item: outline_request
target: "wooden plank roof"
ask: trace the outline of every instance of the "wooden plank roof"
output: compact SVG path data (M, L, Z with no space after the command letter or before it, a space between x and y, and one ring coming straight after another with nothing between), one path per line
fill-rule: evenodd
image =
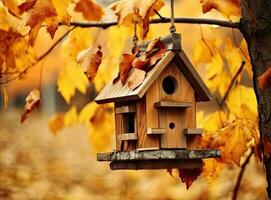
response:
M149 88L152 84L158 77L168 64L173 60L190 83L194 89L197 97L197 101L209 101L212 96L206 85L204 83L200 76L195 69L185 54L182 50L181 50L176 53L172 51L167 51L162 59L147 73L144 81L139 87L134 90L132 90L128 87L128 83L123 85L119 79L114 85L112 81L106 85L98 95L95 99L96 102L100 104L106 103L133 100L139 99L143 97Z

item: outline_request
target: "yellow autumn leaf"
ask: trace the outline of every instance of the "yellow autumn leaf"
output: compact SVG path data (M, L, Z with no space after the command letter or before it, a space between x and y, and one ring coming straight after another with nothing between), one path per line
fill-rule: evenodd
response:
M133 23L134 20L139 20L139 21L144 19L148 13L149 8L151 8L150 16L154 15L155 14L154 10L158 11L164 4L163 0L128 0L130 1L124 0L120 0L110 5L109 8L113 9L118 19L119 24L129 24Z
M209 133L204 135L201 143L203 148L214 148L214 149L218 148L222 151L221 161L226 163L230 163L232 162L239 166L240 166L240 161L249 148L250 146L254 147L258 145L259 141L259 135L257 127L257 122L247 119L238 119L213 134Z
M67 63L64 67L60 72L57 82L58 87L58 91L59 91L66 101L68 104L70 101L71 97L73 97L76 91L77 90L81 92L81 93L85 93L88 85L88 80L81 69L73 59L69 59L66 63Z
M64 122L65 126L69 126L74 124L78 122L78 118L77 109L75 106L72 106L65 114L64 118Z
M62 1L56 0L52 0L52 2L56 10L57 14L57 18L59 22L61 22L66 25L69 25L71 16L70 15L67 10L69 5L71 1L72 0L60 0Z
M226 102L228 107L229 111L235 115L236 117L241 118L251 119L252 120L257 121L258 116L257 111L257 103L255 94L254 90L250 87L247 87L242 85L238 85L232 89Z
M89 136L89 140L95 152L100 151L104 151L108 149L111 144L114 131L114 122L113 118L112 105L99 105L94 102L90 102L90 103L86 105L80 113L78 119L80 123L84 123L88 128Z
M91 29L76 28L67 36L66 40L62 43L61 48L61 54L65 59L70 57L75 58L78 53L83 50L90 47L93 43L94 38L93 35L93 30Z

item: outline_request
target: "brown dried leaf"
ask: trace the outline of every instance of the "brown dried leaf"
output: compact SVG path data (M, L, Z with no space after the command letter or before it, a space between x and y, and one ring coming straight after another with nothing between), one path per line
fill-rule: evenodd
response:
M150 59L143 55L144 56L142 56L135 58L132 64L133 67L140 69L145 70L145 66L148 64Z
M129 72L132 67L132 64L135 58L136 57L132 54L127 53L123 53L122 56L119 66L119 76L121 80L122 84L124 84L127 78Z
M17 53L13 48L23 37L22 35L10 29L8 31L2 30L0 28L0 66L1 72L5 72L12 68L14 69L16 67L15 54Z
M77 59L77 61L81 66L89 81L92 81L95 77L97 73L99 67L102 61L102 57L103 55L101 50L101 46L95 47L97 46L92 47L92 48L84 50L78 54Z
M136 21L140 23L142 22L143 24L143 36L144 38L147 34L149 29L149 17L154 15L155 14L154 10L158 11L164 4L163 0L128 0L130 1L125 0L121 0L114 3L109 6L115 13L118 19L119 24L125 24L127 25L133 23Z
M99 21L102 17L104 13L102 7L95 3L91 0L80 0L76 5L74 9L75 11L80 12L82 13L85 19L92 21Z
M146 75L146 72L137 68L132 68L129 73L127 80L128 86L131 90L133 90L140 86L144 80Z
M26 12L33 7L34 4L36 0L26 0L26 1L18 6L19 9L21 14L24 12Z
M265 72L258 78L258 82L260 87L262 90L266 89L271 86L271 66L265 71L267 72Z
M31 91L26 98L25 110L21 117L21 123L23 123L27 118L32 111L39 106L40 102L40 91L37 89L35 89Z
M189 188L192 184L202 172L202 168L196 168L194 169L178 169L179 173L179 177L181 178L182 182L186 184L186 188L189 189Z
M53 17L57 17L57 13L56 10L53 5L51 0L36 0L35 2L29 1L28 4L23 5L25 4L20 5L22 11L25 9L27 11L26 20L26 25L31 27L29 34L30 36L30 44L33 45L39 31L43 22L47 23L47 29L49 32L52 38L53 38L55 32L58 27L58 23L56 23L56 19L52 20Z

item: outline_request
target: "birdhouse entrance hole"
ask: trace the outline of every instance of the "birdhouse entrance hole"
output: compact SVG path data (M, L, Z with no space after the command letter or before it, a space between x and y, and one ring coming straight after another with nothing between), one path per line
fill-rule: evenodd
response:
M171 122L170 124L169 122L169 127L170 129L174 129L175 127L175 123Z
M171 95L169 94L173 94L176 91L177 87L177 80L172 76L168 76L164 78L162 83L163 89L165 93Z

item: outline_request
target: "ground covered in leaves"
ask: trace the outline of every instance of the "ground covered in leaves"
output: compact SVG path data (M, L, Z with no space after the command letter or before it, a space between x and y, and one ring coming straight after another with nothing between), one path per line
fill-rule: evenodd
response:
M208 183L202 176L195 182L188 191L178 177L171 177L165 170L161 171L110 171L107 163L98 163L95 159L95 152L91 149L86 128L78 125L63 130L60 134L56 135L51 134L48 128L48 119L39 115L35 115L23 125L20 125L19 112L8 110L10 112L0 113L0 167L0 200L84 200L93 199L97 200L101 199L124 199L135 200L139 199L156 200L174 199L183 200L222 200L231 199L232 191L240 168L225 169L220 177ZM246 200L263 200L267 199L265 189L265 180L263 170L261 166L255 162L253 158L248 166L243 179L239 195L239 199Z

